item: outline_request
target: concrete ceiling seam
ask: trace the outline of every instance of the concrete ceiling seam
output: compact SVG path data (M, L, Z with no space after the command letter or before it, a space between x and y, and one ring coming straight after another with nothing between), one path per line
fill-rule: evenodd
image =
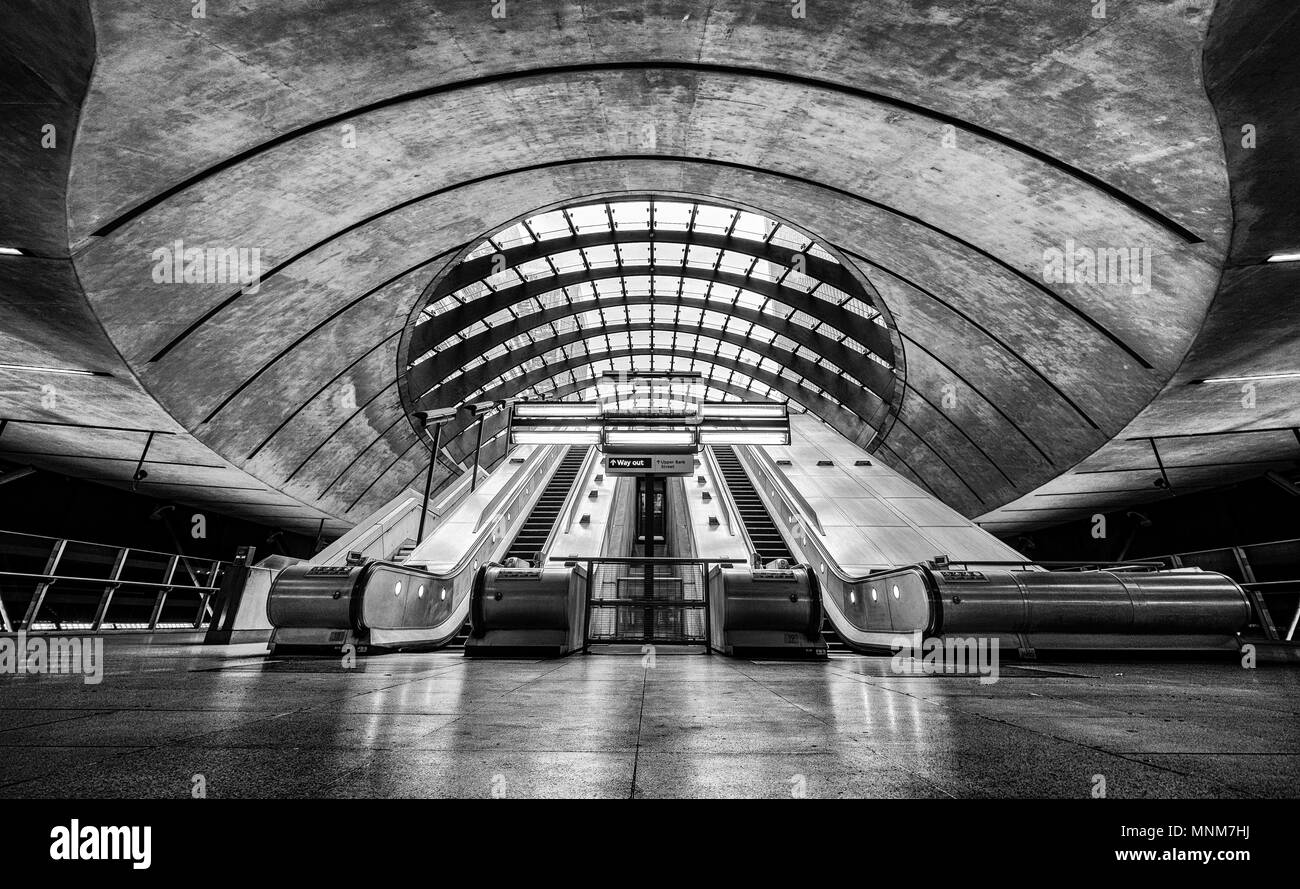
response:
M958 127L970 134L1004 146L1066 173L1128 206L1192 244L1202 243L1200 236L1141 200L1096 176L1040 150L985 127L894 97L842 84L772 70L663 60L657 61L558 66L495 74L427 88L391 97L301 126L211 166L143 201L95 230L93 237L107 236L175 195L232 166L299 137L393 106L435 96L513 80L610 71L634 71L663 70L720 73L736 76L783 81L816 90L837 91Z

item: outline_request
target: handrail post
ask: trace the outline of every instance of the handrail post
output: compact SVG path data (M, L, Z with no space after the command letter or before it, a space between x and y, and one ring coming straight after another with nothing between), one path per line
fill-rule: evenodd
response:
M168 567L165 576L163 589L158 590L148 623L148 629L155 629L167 596L171 590L175 572L180 559L180 555L173 555L169 561Z
M435 425L435 431L429 467L427 471L420 517L416 540L417 547L423 540L424 531L429 504L433 474L441 446L442 423L438 421Z
M583 654L588 653L589 649L591 632L590 621L592 610L594 575L594 563L589 560L586 564L587 571L586 584L586 594L583 649Z
M50 586L55 582L54 575L66 549L68 539L57 539L47 560L44 574L46 578L37 584L36 589L27 609L24 617L18 629L23 630L28 630L32 628Z
M113 597L120 585L120 580L124 565L130 551L127 547L119 548L110 577L109 582L104 588L93 619L91 631L96 632L100 631Z
M202 627L204 619L209 615L211 601L217 587L223 564L220 559L214 559L211 563L205 585L208 589L200 591L198 608L193 624L194 630Z
M1242 575L1244 582L1243 586L1246 590L1256 610L1259 614L1260 623L1268 640L1274 641L1279 639L1279 635L1263 595L1254 585L1256 580L1252 567L1242 547L1234 546L1231 551Z
M477 482L477 478L480 462L480 455L482 444L484 428L484 417L480 416L478 420L478 426L471 481L471 493L476 490Z
M704 596L704 630L706 653L712 654L711 637L711 601L709 560L702 560Z

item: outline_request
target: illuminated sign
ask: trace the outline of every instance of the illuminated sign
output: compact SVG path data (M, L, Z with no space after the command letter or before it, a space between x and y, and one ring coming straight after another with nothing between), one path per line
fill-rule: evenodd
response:
M605 459L606 473L612 476L629 475L670 475L683 476L690 475L694 468L694 457L689 454L657 454L655 455L620 456L607 455Z

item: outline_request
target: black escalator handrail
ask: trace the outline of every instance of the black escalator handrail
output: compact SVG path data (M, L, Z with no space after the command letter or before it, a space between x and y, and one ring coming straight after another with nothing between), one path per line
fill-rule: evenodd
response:
M820 636L823 622L825 618L825 612L822 600L821 586L815 571L806 565L800 567L806 572L809 579L809 594L812 601L812 606L809 610L809 624L806 632L808 637L812 638Z
M485 631L485 619L483 611L483 601L486 591L486 575L489 565L482 565L478 570L472 584L469 596L470 605L469 609L470 637L482 639Z

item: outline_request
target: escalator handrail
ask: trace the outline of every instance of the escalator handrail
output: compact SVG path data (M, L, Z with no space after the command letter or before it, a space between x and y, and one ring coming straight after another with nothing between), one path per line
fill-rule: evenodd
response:
M375 543L383 540L384 535L394 530L403 519L412 514L418 514L424 502L420 492L409 489L403 499L376 520L359 524L310 559L314 564L329 565L343 565L349 552L366 550ZM436 518L441 518L450 508L454 508L467 495L471 476L466 472L442 492L435 502L430 504L427 513ZM480 469L480 479L488 474Z
M579 483L593 474L594 469L591 465L594 460L598 459L597 448L588 446L586 455L579 467L570 490L568 500L562 506L560 515L567 515L567 519L564 523L564 533L569 533L576 519L582 500L579 489L585 486ZM548 552L558 532L559 521L544 545L543 552Z
M731 528L731 516L735 516L735 528L739 533L748 553L753 554L758 553L758 549L752 539L745 524L741 519L739 510L735 503L730 485L716 459L712 445L707 449L710 460L710 470L715 473L714 477L718 491L725 504L724 512ZM735 536L734 529L731 536Z
M560 456L568 449L564 445L552 445L536 450L521 467L514 480L509 484L490 501L489 506L499 502L503 493L510 490L510 497L506 498L504 505L499 506L490 521L484 522L483 517L488 512L486 507L480 518L480 522L474 529L474 538L458 561L444 572L436 572L422 569L421 573L440 580L454 579L464 572L486 536L491 534L497 518L513 508L526 486L527 479L533 467L532 459L539 453L544 453L553 448L558 448ZM538 497L545 487L545 483L540 483L534 490ZM549 457L556 457L555 451L551 451Z
M812 535L806 535L805 538L808 542L805 547L809 545L813 548L826 572L834 576L836 580L847 585L857 584L876 576L880 571L858 576L849 575L841 569L836 561L832 558L820 539ZM763 489L756 486L756 491L765 504L770 495ZM796 501L790 508L798 514L804 505ZM755 470L769 474L768 468L760 464ZM789 485L778 485L784 495L789 491ZM806 554L800 553L804 558L804 564L808 564ZM744 467L745 457L738 454ZM787 501L795 499L787 495ZM819 577L819 582L826 583ZM896 570L896 568L890 568L885 570ZM768 506L769 514L772 508ZM815 518L815 514L808 518ZM823 530L821 535L826 536ZM799 501L804 500L800 496Z
M741 453L740 448L735 449L743 466L748 458L757 451L758 455L756 459L762 469L796 506L795 511L808 519L821 536L827 536L816 511L807 501L800 492L791 485L769 454L751 446L745 446L745 452Z
M526 483L531 472L539 468L536 464L544 463L549 459L558 462L567 451L567 445L550 445L536 448L525 461L510 483L506 484L485 506L480 515L473 530L477 532L485 526L491 524L508 509L511 504L501 505L502 500L511 501Z
M730 537L736 535L736 525L740 524L737 517L737 522L732 521L733 506L728 485L717 461L712 446L704 449L704 461L715 483L715 487L721 491L725 488L725 495L719 498L722 508L723 516Z

